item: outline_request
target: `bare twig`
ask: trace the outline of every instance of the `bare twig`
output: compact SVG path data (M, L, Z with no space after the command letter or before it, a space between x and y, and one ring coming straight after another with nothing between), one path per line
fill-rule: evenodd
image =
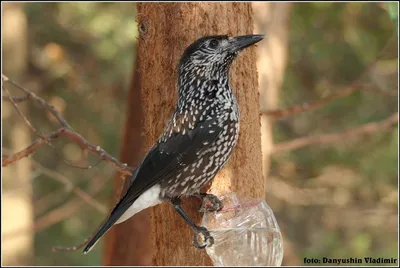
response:
M93 238L94 236L105 223L108 219L108 217L106 217L103 221L93 233L82 242L80 244L70 247L52 247L52 251L55 252L59 251L64 252L73 252L78 250L85 246L89 240ZM109 214L109 216L111 212L110 210Z
M16 236L23 234L27 232L38 232L45 229L50 227L72 216L78 211L84 207L83 205L84 203L83 201L78 199L74 199L58 208L51 211L45 215L37 219L34 224L33 228L23 228L7 233L3 234L3 239L10 239ZM96 185L97 186L88 193L91 195L96 195L102 188L105 182L103 180L100 184Z
M21 111L9 92L6 88L2 86L2 89L7 93L8 97L9 100L16 110L21 117L22 117L26 124L31 130L32 131L39 136L42 136L33 126L26 116ZM7 81L9 81L8 79Z
M69 187L62 189L58 189L53 191L37 200L34 201L35 215L42 215L44 212L49 211L60 204L68 195L73 190ZM100 180L102 185L106 183L104 182L111 178L109 177L104 177L103 171L97 170L90 180L89 179L90 184L88 187L89 190L93 188L97 188ZM89 191L85 191L91 196L94 196ZM101 205L105 208L107 206Z
M108 209L102 204L101 204L97 201L89 194L83 190L79 187L74 185L68 178L61 174L57 172L51 170L41 165L37 162L33 160L32 159L32 164L43 174L60 182L66 186L67 190L67 192L72 192L79 197L84 201L95 208L99 211L103 213L107 213ZM9 149L5 148L2 149L9 152ZM56 196L60 196L60 193L56 193Z
M103 150L100 146L96 146L91 144L78 133L70 129L65 128L61 128L49 135L44 138L40 138L36 140L30 145L24 149L18 152L8 156L4 158L2 162L2 166L4 167L19 160L24 157L26 157L33 153L47 143L47 141L53 141L57 139L61 136L70 140L79 145L83 149L85 149L98 156L103 160L113 165L121 173L125 175L131 175L132 169L125 164L121 163L115 158Z
M6 76L2 74L2 80L11 84L22 91L27 95L26 99L31 99L38 102L42 107L48 111L55 117L62 127L49 135L45 136L40 133L34 128L30 122L20 110L17 105L13 97L9 93L7 89L3 87L8 95L7 100L11 102L26 123L31 129L34 132L40 137L23 150L19 152L10 155L6 155L3 157L2 166L4 167L21 159L21 158L29 156L44 145L47 144L53 147L51 142L61 137L66 138L79 145L82 149L87 150L92 153L99 156L101 160L105 161L116 167L122 176L127 176L131 175L133 169L125 164L121 163L115 158L106 152L99 146L92 145L78 133L74 131L67 121L63 117L54 107L38 96L11 80ZM78 167L81 168L90 168L94 165L87 167ZM77 167L71 164L68 164L72 166Z
M29 120L23 113L20 109L15 101L15 97L11 96L8 90L2 85L2 89L6 92L8 96L5 98L9 101L10 101L20 116L21 116L25 123L31 130L33 132L38 136L42 138L44 142L48 144L50 146L55 149L55 148L47 138L41 133L36 129L34 128L32 124ZM64 159L63 160L64 162L69 165L73 167L79 167L72 164L68 161ZM13 82L6 77L7 76L2 75L2 78L11 83ZM26 95L30 100L34 95L33 93L29 95ZM82 168L86 169L91 167L80 167L78 168ZM56 153L58 154L57 150Z
M57 189L52 191L46 195L42 196L37 200L34 201L33 207L35 207L35 216L38 215L42 215L44 212L49 211L63 202L64 202L69 192L65 191L65 189Z
M6 96L2 96L2 100L4 101L8 101L9 102L14 101L16 103L22 102L30 99L30 96L28 95L24 96L10 96L12 97Z
M28 97L28 98L32 99L36 101L44 108L50 112L57 120L62 126L67 128L72 129L72 128L69 124L63 117L55 108L55 107L46 102L46 101L38 96L32 92L26 89L3 74L2 73L2 78L4 82L7 82L11 84L17 88L25 93Z
M41 217L36 220L34 226L31 228L21 228L4 234L2 239L10 239L23 233L30 232L38 232L66 219L70 217L80 209L83 208L82 204L84 203L80 200L75 199L58 208L53 210Z
M55 252L74 252L84 247L94 235L94 233L92 236L88 237L82 242L79 244L72 247L52 247L52 251Z
M366 85L362 85L360 82L356 81L349 87L337 93L322 99L310 104L305 103L305 104L293 106L287 109L279 110L271 110L263 112L260 114L269 116L273 118L279 118L315 109L317 109L323 106L336 100L347 96L359 90L372 92L377 93L388 96L396 96L398 95L396 91L389 91L375 90L372 86Z
M319 100L315 102L310 104L296 105L287 109L281 110L268 110L270 111L261 112L261 114L269 116L275 118L279 118L283 117L288 116L302 112L308 111L310 110L319 108L323 106L340 98L341 98L345 97L358 90L362 87L361 86L359 82L355 82L354 84L342 91L325 98Z
M74 185L68 178L59 173L46 168L34 161L33 160L33 165L36 167L40 169L41 173L60 182L70 189L70 190L84 201L95 208L99 211L105 214L109 211L108 210L103 204L101 204L97 201L89 194L84 191L79 187Z
M108 219L108 217L103 220L103 221L95 231L88 237L82 242L80 244L70 247L52 247L52 251L55 252L74 252L80 249L86 245L88 241L94 237L95 235L105 223Z
M373 87L361 84L361 78L373 68L381 57L383 53L389 46L392 39L397 38L395 33L386 44L383 49L379 52L377 57L370 63L362 74L347 88L340 92L319 100L315 102L310 104L306 103L301 105L296 105L286 109L278 110L261 111L259 115L265 115L276 119L279 118L311 110L319 108L327 104L336 100L347 96L355 92L360 90L365 91L378 92L378 93L390 96L397 95L397 92L392 91L388 92L379 90L375 90Z
M25 149L13 154L3 154L2 166L4 167L21 159L30 155L46 144L52 146L51 142L61 137L67 138L82 148L100 157L99 161L103 160L115 167L123 177L131 175L134 170L126 164L121 163L115 158L106 152L99 146L95 146L90 143L78 133L74 131L61 114L57 112L55 108L39 97L2 74L2 80L11 84L21 90L27 95L23 98L13 97L6 88L2 87L9 97L2 100L10 101L25 122L39 137ZM21 111L16 103L30 99L36 101L46 110L50 112L57 120L61 126L59 129L46 136L39 133ZM38 231L61 221L73 213L81 207L75 204L81 204L81 201L75 201L76 203L69 206L63 206L55 210L38 220L35 224L34 231ZM75 186L64 176L41 167L42 172L60 181L71 188L74 193L87 203L95 207L102 212L106 211L105 207L98 203L87 193ZM72 248L53 248L54 251L74 251L85 245L88 239L81 244ZM20 233L20 230L16 232L14 233Z
M377 122L368 123L356 128L349 129L343 132L337 133L317 135L299 138L286 142L276 144L273 149L273 153L279 153L298 149L309 145L316 144L327 144L336 142L340 142L346 140L350 138L364 134L370 134L387 129L398 122L398 111L387 118L381 121Z
M25 123L30 129L33 132L38 136L44 140L48 145L55 149L55 148L51 143L49 140L47 140L45 136L36 129L34 128L32 124L27 117L26 117L17 104L14 100L14 99L10 94L8 90L2 84L2 88L7 94L8 95L8 99L14 107L19 115L21 116ZM22 87L18 85L2 74L2 76L3 82L7 82L16 84L18 87L22 88ZM32 93L28 95L29 99L31 98L35 95ZM68 161L64 159L64 162L68 164L69 165L74 166L68 162ZM29 91L24 89L24 92L29 92Z
M377 89L374 87L365 87L361 90L364 91L368 91L383 95L393 97L398 96L398 91L390 90L383 90Z
M52 141L56 139L60 136L61 129L59 129L51 134L44 138L40 138L36 140L31 144L23 150L19 152L13 154L9 154L3 157L2 164L3 168L4 167L21 159L22 158L27 156L31 154L47 143L46 141Z

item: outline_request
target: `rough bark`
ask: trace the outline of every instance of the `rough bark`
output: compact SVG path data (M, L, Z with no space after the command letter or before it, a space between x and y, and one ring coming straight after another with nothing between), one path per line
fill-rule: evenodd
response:
M216 34L243 35L253 33L252 7L250 3L137 3L140 34L137 51L137 65L128 101L128 119L126 123L121 160L133 165L137 164L161 133L166 121L172 114L177 98L177 91L175 86L177 65L184 48L201 36ZM204 250L195 249L192 245L192 232L186 224L173 210L168 203L143 211L126 222L112 228L107 237L106 244L105 265L178 265L182 266L201 265L213 265ZM211 187L211 192L220 194L232 190L244 195L261 197L265 195L264 181L262 175L258 84L256 66L256 57L254 47L242 53L231 68L231 84L234 89L240 107L241 119L241 130L237 147L227 165L216 177ZM200 204L197 199L183 199L183 207L194 220L199 221L201 216L197 211ZM115 188L120 188L117 180Z

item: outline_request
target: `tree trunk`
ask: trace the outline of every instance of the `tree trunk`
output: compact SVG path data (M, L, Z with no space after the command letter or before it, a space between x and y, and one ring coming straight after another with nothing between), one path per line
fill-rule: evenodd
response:
M216 34L242 35L253 33L252 7L250 3L137 3L140 35L138 42L136 69L128 101L128 117L125 130L121 160L132 165L138 164L140 160L159 136L166 122L172 114L177 100L176 78L178 61L185 47L201 36ZM126 222L112 228L108 234L106 244L105 265L178 265L182 266L201 265L213 265L204 250L194 249L192 231L174 210L170 204L163 204L141 212ZM264 197L265 191L262 170L258 84L256 66L256 58L254 47L244 51L231 68L231 83L239 103L241 116L241 130L238 143L233 155L226 166L215 179L211 187L211 192L219 194L230 191L234 191L240 194L257 197ZM197 199L184 199L183 207L191 217L198 222L202 217L197 211L200 204ZM117 179L116 188L121 183Z
M12 233L22 229L31 229L34 224L34 216L32 203L32 199L31 162L29 158L25 158L12 165L4 168L3 179L4 177L3 186L4 194L2 198L2 209L4 212L2 219L3 234ZM17 81L23 81L28 61L27 20L20 3L5 3L2 10L2 29L3 51L2 56L3 70L4 74ZM21 266L31 265L34 251L33 243L34 237L34 232L22 232L18 234L3 240L3 247L2 256L4 265ZM3 102L2 109L3 111L2 116L3 126L6 125L7 137L12 137L10 141L2 137L4 145L9 148L12 152L17 152L32 142L29 129L11 104ZM29 114L27 104L19 104L20 110L25 114ZM2 95L7 95L4 91Z
M258 57L257 64L259 75L260 107L261 111L278 109L279 99L279 94L280 88L283 82L284 75L287 59L287 48L289 29L289 22L291 3L278 3L257 2L253 3L255 19L255 31L267 34L266 40L258 45ZM269 171L270 161L273 145L272 120L265 115L261 116L261 125L262 145L264 176L267 180Z
M259 76L260 106L261 111L278 109L279 103L279 93L283 82L287 59L287 51L289 32L291 3L253 2L255 26L256 32L265 33L267 36L266 40L258 44L258 57L257 64ZM265 115L261 115L261 133L263 161L263 171L264 177L268 184L268 179L270 170L271 156L274 144L273 137L273 120ZM283 236L285 248L284 253L284 260L286 265L293 265L290 260L293 260L293 248L283 232Z

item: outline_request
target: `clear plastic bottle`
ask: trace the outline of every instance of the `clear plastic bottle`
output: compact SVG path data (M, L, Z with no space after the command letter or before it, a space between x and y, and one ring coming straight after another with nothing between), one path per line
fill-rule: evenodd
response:
M210 257L216 266L280 266L282 262L283 252L282 237L277 222L271 209L264 200L257 200L249 198L238 198L235 193L231 193L220 198L225 207L220 212L205 213L202 222L202 226L206 227L210 232L214 239L214 244L206 249L207 253Z

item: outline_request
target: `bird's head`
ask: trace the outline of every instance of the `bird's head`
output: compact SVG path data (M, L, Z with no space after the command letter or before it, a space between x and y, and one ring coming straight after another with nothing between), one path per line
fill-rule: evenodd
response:
M186 75L206 76L207 77L215 75L219 75L223 72L228 72L231 64L240 51L260 41L264 38L264 35L250 35L230 37L226 35L218 35L214 36L207 36L200 38L186 48L181 58L179 65L179 76Z

